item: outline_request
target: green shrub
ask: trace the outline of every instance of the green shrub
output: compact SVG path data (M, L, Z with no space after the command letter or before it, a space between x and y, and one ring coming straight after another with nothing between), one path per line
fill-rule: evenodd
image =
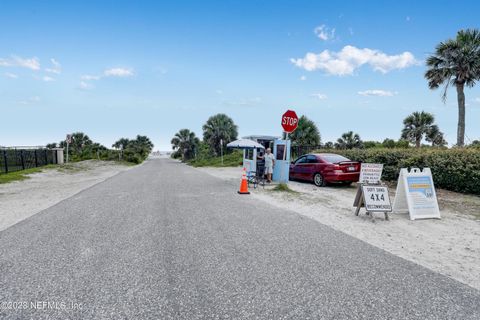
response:
M372 149L334 150L334 152L355 161L374 163L383 163L384 167L382 179L386 181L397 181L400 168L409 168L414 167L423 168L427 167L431 169L434 181L436 187L458 192L469 193L480 195L480 150L475 148L463 149L438 149L434 148L408 149L397 149L376 148Z
M195 167L206 167L204 166L213 167L234 167L242 165L243 161L243 152L238 150L229 153L225 155L224 154L223 165L222 164L221 157L208 157L206 156L202 157L196 156L198 158L187 161L187 163Z

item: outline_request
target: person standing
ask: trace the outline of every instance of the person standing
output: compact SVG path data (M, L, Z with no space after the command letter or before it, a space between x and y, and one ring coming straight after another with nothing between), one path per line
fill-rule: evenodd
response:
M271 152L271 148L267 148L264 156L265 164L265 174L267 177L267 182L270 183L272 179L272 175L274 166L275 164L275 160L274 156Z

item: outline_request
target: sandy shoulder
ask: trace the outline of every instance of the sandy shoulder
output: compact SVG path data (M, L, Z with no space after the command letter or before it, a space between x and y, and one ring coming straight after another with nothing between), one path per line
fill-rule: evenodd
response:
M286 208L311 218L387 251L476 288L480 290L480 221L476 215L480 210L480 197L470 196L439 190L439 202L442 216L442 220L422 220L410 221L407 214L390 214L390 221L385 221L382 214L376 214L375 224L362 211L358 217L354 215L352 206L356 191L356 187L334 187L318 188L312 184L299 182L289 182L290 188L300 193L294 194L273 191L269 188L250 189L253 197L262 200L280 208ZM240 183L241 168L198 168L203 172L234 183ZM391 198L393 204L393 194Z
M121 172L127 170L131 167L113 162L90 160L69 164L65 167L61 167L52 169L46 169L39 173L29 175L30 179L0 185L0 231L5 229L61 201L72 196L81 191Z

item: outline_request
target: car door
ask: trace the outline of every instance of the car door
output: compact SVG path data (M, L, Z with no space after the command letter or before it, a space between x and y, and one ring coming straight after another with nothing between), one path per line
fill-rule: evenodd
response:
M308 176L308 165L307 158L308 157L304 156L297 166L298 167L297 174L297 178L302 180L306 180Z
M306 161L306 157L304 156L302 156L295 161L292 167L292 169L290 173L291 177L295 179L301 179L301 175L302 169L301 165Z
M305 164L303 166L302 175L303 173L302 179L307 180L312 180L313 178L313 174L315 173L317 164L318 162L317 157L314 155L307 155Z

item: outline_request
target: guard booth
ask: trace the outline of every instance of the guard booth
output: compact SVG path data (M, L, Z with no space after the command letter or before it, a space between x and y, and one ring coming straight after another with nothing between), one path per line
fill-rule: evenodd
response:
M264 162L259 158L265 153L265 149L270 148L275 158L275 164L272 177L272 180L281 183L287 183L289 179L290 153L290 140L283 140L276 136L252 135L241 138L255 141L265 148L255 148L243 149L243 165L246 169L247 172L256 171L258 166L260 166L260 162Z
M273 136L261 135L249 135L241 138L251 140L263 146L263 148L259 147L251 149L244 149L243 161L243 165L246 169L247 173L252 171L256 172L258 166L263 166L263 160L260 159L264 154L267 148L270 148L273 153L274 143L279 137Z

